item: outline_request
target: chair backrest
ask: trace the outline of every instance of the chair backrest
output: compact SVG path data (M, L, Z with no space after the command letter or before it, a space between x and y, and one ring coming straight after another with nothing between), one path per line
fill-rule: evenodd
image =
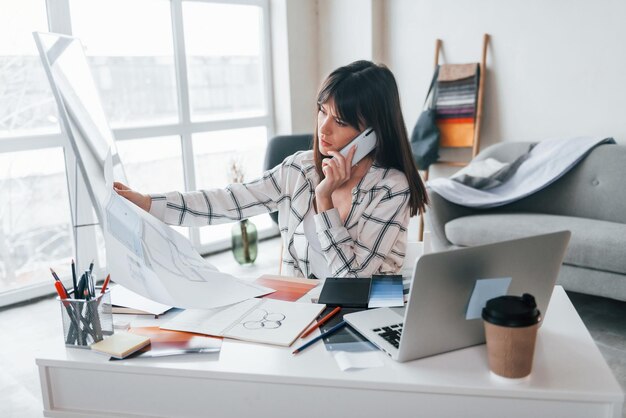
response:
M282 162L287 157L298 151L304 150L308 150L312 148L313 134L302 134L298 135L287 135L275 136L269 140L264 165L264 171L270 170ZM271 216L275 223L278 223L278 218L277 213L270 213Z

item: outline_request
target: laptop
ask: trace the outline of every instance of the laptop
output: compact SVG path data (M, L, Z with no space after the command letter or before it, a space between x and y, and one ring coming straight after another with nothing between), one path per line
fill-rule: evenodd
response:
M512 278L506 294L513 295L532 294L542 315L545 314L571 234L568 230L551 233L479 246L423 255L418 260L415 267L407 304L402 308L378 308L344 315L344 320L367 339L397 361L403 362L451 351L485 342L483 318L466 319L468 304L478 279L501 278Z

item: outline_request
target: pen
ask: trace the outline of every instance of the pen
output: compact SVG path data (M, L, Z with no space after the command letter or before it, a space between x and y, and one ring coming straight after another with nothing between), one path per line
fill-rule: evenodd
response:
M74 259L73 258L71 264L72 276L74 291L74 297L77 298L78 289L77 282L76 272Z
M104 294L106 290L110 280L110 273L106 278L101 289L101 294Z
M55 278L55 288L63 304L70 319L71 323L69 331L66 340L66 344L70 344L74 342L76 338L76 334L75 327L79 327L70 305L66 300L68 296L66 291L62 284L54 272L52 273Z
M52 274L55 281L55 287L57 287L57 283L59 283L65 294L65 298L68 298L67 293L67 291L64 286L63 286L61 281L55 271L51 268L50 269L50 270Z
M68 297L68 296L65 289L60 281L55 281L55 287L58 294L61 300L65 301ZM67 304L64 306L68 306Z
M342 309L340 307L336 307L322 319L312 326L301 335L301 338L304 338L311 334L313 331L325 323L338 312Z
M92 276L89 270L87 270L86 269L85 274L87 278L88 288L87 286L88 290L89 299L93 298L95 296L95 292L94 290Z
M295 350L292 354L296 354L300 352L305 349L319 340L328 336L332 334L340 329L347 324L345 321L342 321L324 333L321 334L303 345Z

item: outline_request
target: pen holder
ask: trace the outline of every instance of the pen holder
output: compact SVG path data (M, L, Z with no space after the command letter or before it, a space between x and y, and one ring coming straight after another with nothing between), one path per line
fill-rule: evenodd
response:
M108 290L103 294L100 293L100 288L96 288L96 297L90 300L82 299L73 299L70 291L70 298L61 300L58 296L57 299L60 304L62 316L64 337L65 345L69 347L83 348L87 348L95 342L101 341L106 336L114 334L112 309L110 299L110 294Z

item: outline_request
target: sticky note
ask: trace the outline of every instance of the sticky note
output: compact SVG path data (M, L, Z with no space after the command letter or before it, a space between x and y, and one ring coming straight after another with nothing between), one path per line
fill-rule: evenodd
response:
M507 294L509 286L512 280L512 277L500 278L477 279L469 300L465 318L468 320L481 318L482 310L488 300Z

